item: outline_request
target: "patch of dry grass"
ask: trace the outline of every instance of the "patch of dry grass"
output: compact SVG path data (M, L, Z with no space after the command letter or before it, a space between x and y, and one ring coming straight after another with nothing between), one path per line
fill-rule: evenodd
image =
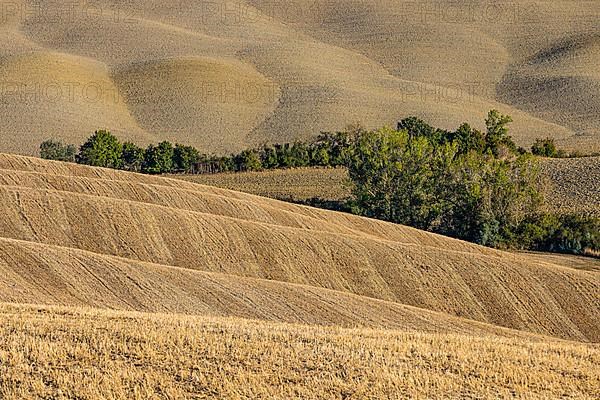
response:
M512 398L535 399L559 398L594 399L600 395L600 349L596 346L534 338L530 340L449 334L428 334L416 332L311 327L226 318L189 317L61 308L22 306L3 304L0 308L0 397L6 400L18 400L28 398L77 399L121 399L242 398L399 399L430 398L449 399Z

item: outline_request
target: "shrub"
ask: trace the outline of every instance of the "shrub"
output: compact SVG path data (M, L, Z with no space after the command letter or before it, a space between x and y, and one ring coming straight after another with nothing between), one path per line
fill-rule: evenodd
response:
M65 145L62 141L52 140L53 139L45 141L40 144L40 157L44 159L51 160L69 162L76 162L76 149L74 145L66 144Z
M576 214L556 215L542 213L530 217L523 223L519 231L519 247L525 249L555 252L581 254L592 254L600 251L600 219Z
M554 140L550 138L544 139L537 139L533 145L532 144L531 150L532 154L539 156L546 157L558 157L558 151L555 144Z

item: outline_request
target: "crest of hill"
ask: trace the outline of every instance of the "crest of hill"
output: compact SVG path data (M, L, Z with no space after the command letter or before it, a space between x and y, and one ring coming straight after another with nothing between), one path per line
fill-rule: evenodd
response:
M67 279L68 271L85 266L88 262L66 263L32 257L47 245L50 253L63 260L66 253L93 255L100 269L105 256L107 265L115 265L114 258L124 259L129 269L121 268L114 280L128 280L132 266L151 263L155 269L177 267L178 274L202 273L199 286L208 288L207 273L230 275L232 280L267 280L272 285L300 285L318 290L334 290L340 296L354 295L426 309L510 328L577 340L599 341L600 328L596 317L600 311L600 276L594 271L582 271L524 256L506 253L388 223L290 204L246 194L168 179L9 155L0 155L0 235L3 249L2 263L6 276L21 277L4 283L13 287L14 296L4 300L29 302L39 296L53 303L86 304L86 296L78 294L65 298L47 293L45 281L78 293L76 282ZM136 303L127 297L127 289L113 294L110 306ZM147 297L161 272L153 277L136 278ZM98 291L110 290L116 285L106 277L97 279ZM173 292L181 283L181 279L164 290ZM95 273L84 269L85 280L91 280ZM190 305L188 311L201 310L203 305ZM100 296L89 302L97 306ZM111 268L104 267L105 273L111 275ZM330 317L314 317L327 322ZM23 253L24 260L14 256Z

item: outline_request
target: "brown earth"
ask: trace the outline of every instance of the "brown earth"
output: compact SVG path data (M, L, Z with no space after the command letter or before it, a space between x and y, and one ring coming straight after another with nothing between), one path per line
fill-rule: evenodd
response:
M79 144L96 129L107 128L122 137L145 144L166 139L196 146L205 152L227 153L267 142L283 142L307 138L324 130L336 130L359 120L368 128L394 124L400 118L414 114L442 128L455 128L465 121L480 128L488 110L495 108L514 117L513 135L520 145L528 145L536 138L551 136L564 148L586 151L600 150L600 79L597 66L600 60L599 8L596 1L545 1L517 0L509 2L452 0L399 2L391 0L293 0L282 2L258 0L200 2L185 0L174 3L154 0L106 1L64 3L47 0L0 0L0 114L1 124L0 151L35 154L40 141L53 137Z

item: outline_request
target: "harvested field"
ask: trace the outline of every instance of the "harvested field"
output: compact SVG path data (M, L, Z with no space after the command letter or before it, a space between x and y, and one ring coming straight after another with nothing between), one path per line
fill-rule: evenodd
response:
M600 350L597 346L558 341L541 337L501 338L492 334L475 336L443 332L423 333L411 329L392 331L312 327L226 318L130 313L77 308L26 306L0 304L0 397L7 400L30 398L111 398L126 399L171 398L319 398L323 399L356 398L462 398L595 399L600 393L599 371Z
M350 191L346 181L348 177L347 171L343 168L332 169L328 168L300 168L288 170L281 169L258 172L229 173L198 175L173 175L168 177L221 188L253 194L264 197L295 202L301 202L311 199L320 199L332 201L342 201L350 196Z
M543 162L543 171L550 181L549 193L547 194L546 199L551 209L560 212L576 212L600 217L600 157L591 157L587 158L567 159L548 159Z

